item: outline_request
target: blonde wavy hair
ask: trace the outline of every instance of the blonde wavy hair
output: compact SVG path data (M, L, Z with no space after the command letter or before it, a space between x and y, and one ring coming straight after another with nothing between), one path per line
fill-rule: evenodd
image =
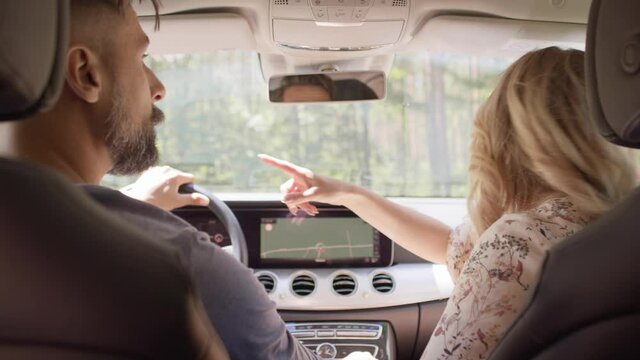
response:
M635 183L633 169L625 151L605 141L598 133L589 118L586 104L584 70L584 52L576 50L562 50L554 46L528 53L511 65L502 76L496 88L476 116L472 138L470 166L470 192L468 198L468 210L475 232L479 235L504 214L530 210L550 198L567 196L584 215L594 218L605 212L631 190Z

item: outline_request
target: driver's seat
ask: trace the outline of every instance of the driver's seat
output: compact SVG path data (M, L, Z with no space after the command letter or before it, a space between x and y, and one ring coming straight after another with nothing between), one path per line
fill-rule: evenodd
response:
M24 360L89 359L228 359L227 353L206 318L188 277L173 250L164 247L137 230L113 217L74 186L57 174L37 165L0 158L0 359ZM0 5L0 119L16 119L27 116L55 102L63 80L63 62L67 46L69 0L1 0Z

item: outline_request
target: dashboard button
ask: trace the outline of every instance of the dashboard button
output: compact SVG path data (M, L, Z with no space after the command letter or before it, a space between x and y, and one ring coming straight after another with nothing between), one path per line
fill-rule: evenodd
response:
M357 21L364 21L368 12L369 9L365 7L359 7L354 9L352 17L352 20Z
M329 21L342 22L346 22L351 21L352 14L353 12L353 8L347 7L329 7Z
M328 19L328 9L325 5L324 7L313 7L312 9L314 16L314 18L318 21L327 21Z
M354 6L354 0L329 0L329 6Z
M217 244L221 244L224 240L224 235L219 233L215 233L213 237L213 241Z
M315 332L313 331L296 331L292 332L292 335L297 338L311 338L315 337Z
M355 0L354 3L355 6L358 7L368 7L371 5L372 1L373 0Z
M378 336L378 332L374 331L360 330L338 330L336 333L337 337L351 337L370 338L374 338Z
M335 337L335 331L333 330L317 330L317 336L320 337Z
M388 7L392 6L392 0L375 0L374 7Z

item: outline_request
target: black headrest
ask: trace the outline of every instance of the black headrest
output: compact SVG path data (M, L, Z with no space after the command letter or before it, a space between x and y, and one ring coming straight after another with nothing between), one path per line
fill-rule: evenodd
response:
M620 0L593 0L588 24L586 54L586 71L587 93L591 114L601 134L612 143L630 147L640 148L640 1Z
M174 250L116 218L57 173L34 164L0 159L0 264L0 359L168 359L197 359L207 348L210 338L198 338L189 312L189 299L193 297L192 285Z
M64 61L69 35L69 0L42 1L38 0L1 0L0 5L0 120L11 120L27 117L38 111L45 110L57 101L64 79Z

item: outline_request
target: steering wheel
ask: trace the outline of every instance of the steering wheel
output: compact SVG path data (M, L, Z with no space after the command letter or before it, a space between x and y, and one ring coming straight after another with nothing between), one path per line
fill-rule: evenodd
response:
M231 242L233 256L239 261L246 266L248 266L248 253L246 240L241 227L236 217L229 207L221 200L217 197L198 185L190 184L184 184L179 187L178 192L183 194L192 193L199 193L209 198L209 203L208 207L213 213L222 223L225 227L229 235Z

